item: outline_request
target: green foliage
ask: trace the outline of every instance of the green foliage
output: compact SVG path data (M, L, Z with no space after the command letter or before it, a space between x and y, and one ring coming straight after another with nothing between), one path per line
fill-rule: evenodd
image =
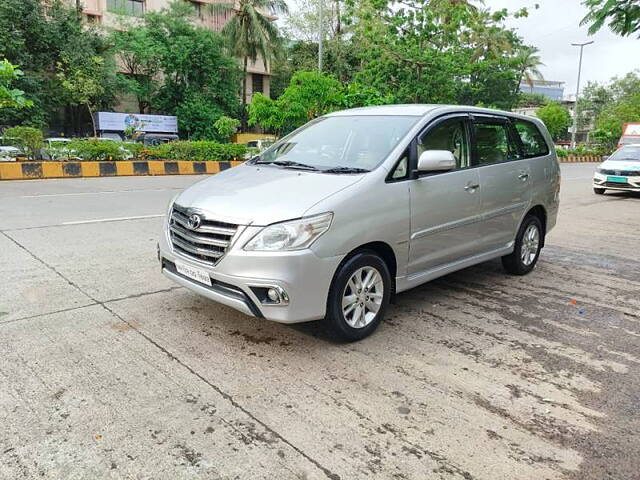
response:
M557 157L560 158L567 158L569 154L568 155L568 150L563 148L557 148L556 151Z
M67 147L72 157L87 161L113 161L130 159L132 155L127 149L123 147L123 143L115 141L92 139L82 139L69 142Z
M33 102L27 99L24 94L25 92L19 89L11 88L14 82L24 75L22 71L16 66L12 64L4 58L0 64L0 109L9 108L19 109L26 108L33 106Z
M240 121L234 118L232 118L222 115L224 116L219 117L213 125L218 133L225 141L229 141L233 135L237 130L241 123Z
M614 149L622 135L624 123L640 122L640 73L632 72L621 78L615 77L607 84L603 85L591 83L585 88L580 104L581 115L579 121L582 126L592 123L595 128L590 137L592 141L597 143L608 149Z
M28 124L42 128L49 124L59 122L60 111L68 112L61 126L80 134L87 119L84 106L78 107L68 102L69 97L63 91L60 80L57 76L59 63L83 64L82 60L100 56L111 69L110 75L96 80L104 87L103 94L95 101L107 109L114 102L115 84L108 78L113 78L115 70L111 51L104 35L79 23L75 8L60 0L47 1L46 15L41 0L1 0L0 5L0 58L5 56L11 63L23 66L24 75L18 79L14 87L25 92L26 97L33 101L34 107L28 110L9 108L0 110L0 123L9 125Z
M193 9L183 2L173 2L168 9L158 12L151 12L145 15L139 28L141 37L135 41L140 43L137 48L141 50L147 48L157 53L157 66L152 67L149 73L157 86L157 91L144 93L150 97L149 103L152 110L178 116L180 133L191 139L214 140L222 140L213 124L221 115L236 116L239 110L238 87L240 83L240 76L236 60L225 53L223 39L218 33L193 25Z
M551 102L536 111L536 115L543 121L554 141L560 140L566 136L568 127L571 125L571 117L568 111L558 103Z
M242 159L247 152L247 146L236 144L223 144L207 141L177 141L159 145L148 152L148 158L176 160L205 161L228 161Z
M62 92L68 104L75 106L85 106L92 121L94 136L97 136L93 115L106 91L105 79L109 76L111 69L105 65L104 57L98 56L79 56L63 55L57 66L57 79L59 80Z
M638 32L640 38L640 0L586 0L582 3L589 9L588 13L581 22L581 25L590 24L589 33L594 34L607 24L613 32L623 36L627 36Z
M319 116L338 110L344 106L346 101L343 85L334 77L313 71L301 71L294 74L289 85L277 100L272 100L260 94L254 95L252 103L249 108L249 125L259 124L279 135L290 131ZM355 92L349 99L355 99Z
M4 135L4 139L24 152L31 159L40 158L41 150L44 144L44 140L42 131L35 128L23 126L10 128L5 130Z

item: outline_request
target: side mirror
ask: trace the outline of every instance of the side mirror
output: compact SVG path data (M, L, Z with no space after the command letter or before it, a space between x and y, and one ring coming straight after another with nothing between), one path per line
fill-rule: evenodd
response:
M418 172L439 172L453 170L456 166L456 159L452 152L445 150L427 150L421 154L418 160Z

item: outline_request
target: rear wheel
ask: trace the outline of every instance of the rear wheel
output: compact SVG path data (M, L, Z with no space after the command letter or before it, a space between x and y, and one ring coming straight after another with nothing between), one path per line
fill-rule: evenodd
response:
M513 253L509 255L502 257L502 263L504 268L508 273L516 275L525 275L534 269L539 257L542 246L543 230L542 224L539 218L534 215L528 215L524 220L517 234Z
M603 195L605 193L605 189L603 188L595 188L594 186L593 190L595 194L599 195Z
M391 277L386 263L375 253L368 251L357 252L340 266L335 276L330 289L327 305L327 313L325 321L333 336L344 341L355 341L365 338L375 331L382 320L389 302L391 290Z

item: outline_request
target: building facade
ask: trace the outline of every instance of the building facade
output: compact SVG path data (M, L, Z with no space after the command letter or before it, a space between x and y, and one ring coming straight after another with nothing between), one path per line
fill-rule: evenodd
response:
M531 84L524 81L520 85L520 90L522 93L535 94L539 94L543 95L550 100L557 101L562 101L564 97L564 92L565 86L564 82L541 80L533 80Z
M136 17L150 11L156 11L164 9L170 4L172 0L80 0L83 7L83 15L87 23L112 27L117 27L121 22L122 16ZM252 95L259 92L269 96L270 92L270 80L271 74L269 66L264 63L261 58L254 62L249 61L247 76L247 103L251 102ZM224 14L212 12L208 5L221 2L214 0L183 0L193 6L197 16L196 22L201 26L216 31L220 31L231 17L232 13ZM271 17L273 21L276 17Z

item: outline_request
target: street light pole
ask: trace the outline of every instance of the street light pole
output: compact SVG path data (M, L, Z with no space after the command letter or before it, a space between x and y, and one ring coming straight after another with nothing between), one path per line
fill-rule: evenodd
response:
M319 37L318 44L318 69L321 74L323 67L323 0L318 0L319 4L319 18L318 33Z
M571 45L576 47L580 47L580 54L578 74L576 94L575 103L573 123L572 129L571 144L571 148L576 148L576 138L578 122L579 112L579 99L581 76L582 65L583 59L583 50L585 46L590 45L594 43L594 40L589 42L581 43L572 43Z

